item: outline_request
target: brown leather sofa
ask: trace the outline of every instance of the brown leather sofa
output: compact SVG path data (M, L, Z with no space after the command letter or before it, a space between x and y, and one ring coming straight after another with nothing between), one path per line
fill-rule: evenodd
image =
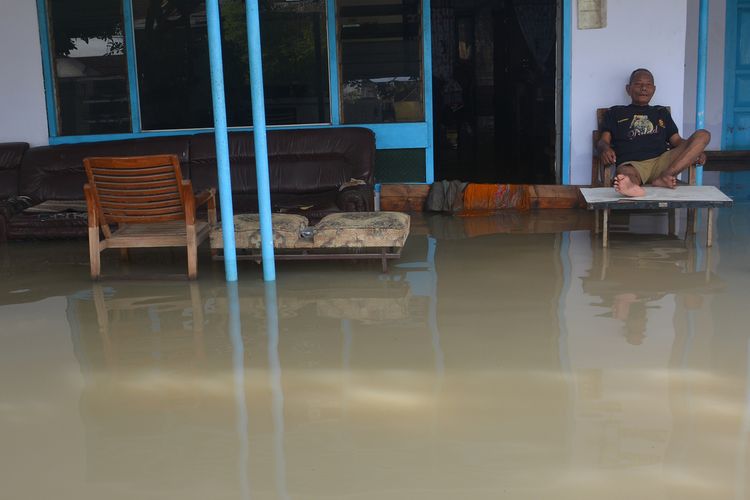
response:
M82 237L88 233L85 212L79 208L83 198L83 184L87 181L82 166L82 158L97 156L131 156L155 154L177 154L182 164L183 175L190 178L196 191L217 186L217 165L213 132L192 135L35 147L30 148L24 143L0 143L0 241L11 239ZM335 211L370 211L373 207L375 141L373 132L363 127L268 131L269 174L272 209L276 212L302 213L313 221ZM249 132L229 133L230 167L235 213L258 212L258 203L253 134ZM51 200L70 203L70 207L60 212L36 212L34 207Z

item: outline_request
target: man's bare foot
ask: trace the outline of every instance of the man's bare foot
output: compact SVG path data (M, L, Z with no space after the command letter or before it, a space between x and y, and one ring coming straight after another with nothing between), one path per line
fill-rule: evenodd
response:
M625 196L634 197L644 196L646 193L644 188L632 182L632 180L627 175L619 174L615 178L614 183L614 187L617 192Z
M652 185L659 187L664 187L668 188L673 189L677 186L677 180L675 176L671 175L664 175L660 177L653 180Z

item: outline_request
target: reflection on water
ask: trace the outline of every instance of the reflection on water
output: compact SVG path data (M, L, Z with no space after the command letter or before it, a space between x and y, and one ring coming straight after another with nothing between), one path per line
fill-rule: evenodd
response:
M673 238L618 235L606 251L585 231L576 230L582 218L533 221L533 215L486 217L469 221L439 216L417 222L399 263L385 276L369 264L301 263L279 266L278 283L266 284L255 267L241 268L239 284L223 284L220 268L207 269L200 282L88 282L84 248L74 243L5 247L2 267L0 351L0 479L10 498L263 498L452 499L747 498L750 418L747 249L750 209L739 207L720 215L717 244L712 250Z

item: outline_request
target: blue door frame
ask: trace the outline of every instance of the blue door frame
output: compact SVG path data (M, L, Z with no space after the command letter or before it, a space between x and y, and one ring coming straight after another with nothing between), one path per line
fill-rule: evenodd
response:
M42 53L42 63L46 94L49 140L50 144L67 144L162 136L190 135L203 132L212 132L214 128L145 131L141 128L134 35L132 0L122 0L131 107L132 131L128 133L60 136L55 101L55 89L53 75L53 63L47 18L46 0L36 0L38 13ZM434 179L434 166L432 96L432 57L431 0L422 0L423 52L423 71L425 114L425 121L410 123L386 123L349 125L369 128L376 134L376 149L425 149L425 183L432 183ZM572 10L573 0L561 0L563 17L562 106L560 177L562 184L570 184L571 91L571 50ZM336 0L326 0L329 61L330 123L303 125L269 126L268 129L298 129L348 126L341 124L337 41ZM252 127L231 127L232 131L252 131Z
M722 150L750 149L750 0L726 0L726 7L724 98L722 137ZM720 183L723 191L737 200L750 200L750 192L747 188L750 183L750 171L721 172Z
M750 49L750 0L727 0L726 11L724 105L722 139L722 149L745 149L750 147L750 53L742 53Z

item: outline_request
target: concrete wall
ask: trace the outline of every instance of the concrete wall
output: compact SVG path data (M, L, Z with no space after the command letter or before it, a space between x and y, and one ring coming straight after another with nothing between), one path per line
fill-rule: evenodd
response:
M47 120L39 32L36 3L30 0L5 0L0 3L0 80L0 142L23 141L36 145L44 145L48 143Z
M589 184L591 177L591 131L596 128L595 108L607 107L617 104L626 104L630 101L624 89L631 71L638 67L648 67L655 75L657 90L652 103L671 106L675 122L679 125L683 120L685 54L687 7L685 0L630 0L608 2L608 24L606 28L590 30L578 30L575 11L573 16L572 50L571 183L576 184ZM572 0L574 9L578 1Z

